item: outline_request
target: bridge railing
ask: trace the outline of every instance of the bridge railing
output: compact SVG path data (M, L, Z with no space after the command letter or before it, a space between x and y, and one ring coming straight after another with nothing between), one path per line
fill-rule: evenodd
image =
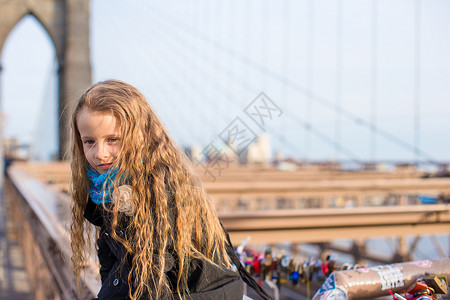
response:
M391 206L420 204L420 198L424 196L435 199L442 195L450 199L450 178L425 178L424 173L416 171L406 172L354 171L313 171L307 170L289 171L283 171L272 168L258 168L249 166L232 168L223 173L213 182L199 171L199 175L204 187L214 203L217 210L226 212L234 211L287 210L325 208L348 208L370 206ZM70 165L66 162L44 163L31 163L19 165L21 168L53 186L58 190L69 192Z
M400 195L397 199L404 205L414 200L414 193L443 192L450 191L449 179L424 180L416 178L408 178L407 182L393 178L372 180L354 184L332 181L318 183L312 182L275 182L270 186L264 183L221 182L205 184L208 193L216 201L227 199L232 206L246 199L253 205L265 197L274 203L283 204L282 199L290 197L297 200L297 207L272 207L260 209L244 209L237 207L240 212L223 209L219 214L224 225L229 231L233 242L238 243L250 235L252 243L275 243L289 241L293 243L323 242L339 238L355 238L355 232L360 239L387 233L399 235L410 234L423 234L431 232L442 232L447 233L450 222L450 205L418 206L414 207L400 206L365 207L366 196L383 194ZM14 165L9 168L5 187L10 209L8 215L14 219L24 252L31 285L43 299L74 299L76 290L75 281L70 269L70 245L67 227L70 196L62 191L61 186L67 187L69 168L67 164L53 165ZM94 296L100 287L97 262L93 259L87 262L82 282L83 300ZM325 208L338 194L345 195L358 195L354 199L362 206L350 209ZM311 197L317 197L318 208L304 209L299 204L301 199L307 201ZM378 224L381 219L385 223L383 228Z
M42 182L17 168L11 167L7 173L4 185L4 194L7 205L7 217L12 219L15 233L18 239L24 255L25 264L30 284L36 299L59 299L63 300L76 299L93 299L99 288L98 270L94 261L88 262L82 276L79 298L76 297L76 285L74 276L71 270L71 255L70 242L67 229L67 205L71 202L63 196L43 185Z

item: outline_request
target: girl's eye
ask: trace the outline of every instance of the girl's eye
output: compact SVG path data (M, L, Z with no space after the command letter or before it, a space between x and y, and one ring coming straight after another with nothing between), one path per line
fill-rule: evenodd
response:
M120 141L119 140L119 138L117 137L113 137L115 138L110 138L109 137L108 142L112 143Z
M93 140L87 140L83 142L85 143L83 144L92 145L95 143Z

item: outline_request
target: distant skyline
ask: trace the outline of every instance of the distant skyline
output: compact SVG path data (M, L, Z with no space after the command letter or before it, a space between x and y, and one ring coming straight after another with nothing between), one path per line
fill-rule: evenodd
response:
M424 1L359 1L355 0L337 1L211 1L201 0L164 3L152 1L91 0L91 59L94 82L110 78L117 78L130 82L142 90L180 146L198 145L204 147L218 136L245 108L262 91L285 112L266 128L274 151L281 151L286 158L307 159L415 160L414 151L401 146L418 144L425 154L420 157L450 162L450 19L450 2L444 0ZM47 34L32 16L27 16L13 29L2 51L1 108L6 117L5 135L17 137L34 145L38 157L47 158L56 151L57 123L55 50ZM369 128L372 121L377 128L375 136ZM415 112L419 112L419 123L415 123ZM420 106L417 111L414 105L418 98ZM402 139L393 143L391 136ZM416 134L416 124L421 130ZM352 120L352 115L361 120Z

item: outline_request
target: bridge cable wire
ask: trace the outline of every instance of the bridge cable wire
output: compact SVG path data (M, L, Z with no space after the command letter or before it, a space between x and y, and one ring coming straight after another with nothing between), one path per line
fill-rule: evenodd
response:
M187 61L183 59L183 49L187 49L191 48L187 46L187 43L183 43L181 47L177 47L177 44L173 43L167 47L172 50L176 49L180 49L180 51L177 51L177 55L172 55L170 62L172 63L181 61L182 62ZM229 90L225 87L221 86L216 83L215 85L217 89L221 91L229 99L237 98L231 94ZM282 143L288 146L291 150L295 150L296 153L303 153L298 148L287 140L281 140ZM153 32L153 36L159 36L156 40L162 42L161 38L164 38L162 34L166 33L160 29L158 32ZM200 72L198 73L204 76L202 77L206 80L212 77ZM183 41L183 39L172 39L177 42ZM281 138L277 135L273 135L278 141ZM161 61L168 61L160 55ZM154 48L158 48L158 43L154 43ZM160 69L165 69L169 66L167 64ZM238 109L242 109L239 107L233 102L233 106L237 107ZM226 110L226 107L221 107L220 111ZM162 26L154 26L154 28L162 28ZM231 121L231 118L224 121L228 122L227 123ZM170 35L166 35L166 38L170 37ZM227 118L224 114L222 118ZM183 66L182 64L178 63L178 65ZM190 79L187 75L187 79L190 80ZM207 56L201 56L204 58ZM187 69L186 63L185 65ZM248 87L247 85L244 87ZM221 116L223 115L219 114Z
M306 89L310 91L313 90L314 78L314 13L315 15L314 7L314 0L308 0L307 3L307 53L306 52L307 65L305 69L306 73ZM306 100L305 114L304 118L308 124L312 124L313 104L314 104L311 97L307 97ZM306 160L310 159L309 158L311 147L311 136L307 130L307 134L305 134L304 146L306 154L304 158ZM268 73L267 71L262 73Z
M421 26L421 0L415 0L414 5L414 31L415 29L414 44L414 144L415 150L414 155L417 162L419 160L420 154L416 149L420 149L420 130L421 126L420 113L421 89L421 66L420 68L421 60L420 58L421 54L421 48L420 44L421 40L421 36L420 32Z
M184 113L187 109L182 105L187 102L179 104L171 102L177 98L174 94L179 96L177 97L181 99L184 99L185 82L179 78L181 77L173 74L173 68L167 62L167 57L160 53L170 53L170 47L158 47L158 40L157 38L153 40L152 45L148 50L144 51L145 49L139 49L141 53L141 57L151 65L154 65L154 70L157 70L157 76L153 76L148 82L154 83L154 87L153 90L157 92L163 89L163 94L160 93L161 97L156 97L156 100L164 110L167 117L172 122L174 122L178 129L173 131L176 132L181 133L177 140L182 145L188 143L189 139L199 139L195 130L189 131L190 126L186 126L186 124L192 124L191 113ZM154 37L157 30L156 26L154 26L154 20L146 17L145 22L150 22L150 24L142 29L142 35ZM177 113L175 118L172 117L176 111L182 111L183 113ZM131 11L130 18L136 14ZM149 57L147 53L152 53L152 57ZM135 7L134 9L140 9L140 7ZM150 28L150 33L146 28Z
M256 94L260 91L255 88L250 86L246 80L237 80L235 75L232 71L228 70L222 66L217 60L208 53L203 53L205 54L201 56L204 62L208 66L212 66L219 70L223 70L225 75L231 80L239 82L242 88L251 91L252 94ZM179 53L186 50L187 45L189 45L189 41L186 39L185 35L177 33L178 32L172 30L170 34L167 32L160 30L160 33L164 34L168 38L169 38L176 43L181 44L180 46L182 46L180 51L178 51ZM154 13L155 19L160 18L163 22L167 22L167 19L161 18L160 14L156 14L153 10L149 13ZM204 51L204 48L196 47L191 49L198 49L196 50ZM233 102L233 106L241 108L237 104ZM160 26L165 28L170 30L168 27ZM172 36L176 35L177 37L176 39ZM234 97L229 99L231 100L237 97ZM217 84L216 83L216 87L221 85ZM222 80L215 80L220 82ZM229 93L228 91L228 95L232 95ZM229 90L228 88L225 90Z
M152 91L160 96L155 98L156 100L154 104L159 103L160 105L156 107L163 108L162 112L166 112L168 116L173 115L173 106L169 107L170 91L174 91L173 86L169 86L169 83L175 83L176 87L180 85L173 79L180 77L168 74L167 70L171 70L173 68L161 67L162 57L155 49L153 46L148 49L141 47L133 47L133 50L136 51L135 55L139 56L141 64L143 63L151 68L153 66L153 70L158 70L158 75L148 82L155 87ZM190 123L189 116L188 114L181 114L181 116L174 118L174 122L178 129L174 132L182 132L190 129L184 125ZM126 14L125 19L133 19L135 15L133 10L138 8L128 5L122 10L122 14ZM152 30L155 26L140 26L136 28L137 32L142 31L142 33L137 33L144 36L148 33L148 29ZM118 27L108 31L116 36L118 31L122 31L124 35L124 27L119 25L121 22L115 21L116 27ZM182 135L192 137L192 133ZM126 61L127 57L123 57L119 58ZM131 64L126 64L127 67L132 68ZM144 22L149 21L146 18ZM114 39L112 36L109 40ZM152 101L153 97L148 100ZM130 73L133 73L130 68Z
M180 144L185 143L185 137L189 135L188 131L189 127L184 124L190 124L189 115L190 114L178 113L176 118L169 118L181 107L176 105L171 105L172 97L172 93L181 94L182 89L177 82L174 82L173 77L169 74L167 65L158 52L158 44L153 42L151 51L146 51L141 54L151 61L150 66L153 65L155 70L159 70L158 75L149 80L154 88L150 89L155 93L156 93L154 103L159 109L162 109L161 113L172 121L170 123L173 130L181 135L181 139L177 139ZM196 132L190 135L195 136Z
M170 36L162 30L153 31L153 36L158 38L154 40L161 43L155 43L156 47L160 49L158 53L170 54L170 63L176 63L183 71L184 76L171 76L171 78L183 78L184 83L188 82L190 87L192 87L207 98L211 97L206 93L205 89L201 89L193 78L186 71L191 69L187 63L186 51L182 51L188 49L192 51L198 51L198 49L189 44L184 40L174 39L170 40ZM212 77L205 73L203 68L199 68L199 72L196 72L196 75L201 77L204 81L208 80ZM226 89L220 86L216 85L217 88L225 91L228 99L236 98ZM164 69L169 67L169 60L160 54L159 59L162 61L166 62ZM229 106L223 106L217 107L219 112L229 110ZM226 123L231 121L231 119L227 119L224 114L218 114ZM211 117L213 121L209 124L217 123L217 117ZM163 44L168 45L169 42L171 44L163 49ZM160 28L163 26L154 26L154 28ZM207 110L205 115L210 115ZM173 42L178 42L181 46ZM232 104L237 107L233 101ZM170 48L170 51L166 50ZM176 50L176 55L174 51L174 50ZM200 109L203 106L199 106Z
M306 132L310 132L315 136L319 138L319 139L332 147L339 149L339 153L346 155L351 161L359 163L359 159L355 159L356 155L349 150L344 147L323 133L311 126L309 122L304 122L297 118L294 118L289 115L289 119L300 125ZM257 90L252 88L248 82L242 86L247 89L251 88L249 89L252 91ZM225 72L230 78L235 80L236 76L230 72ZM181 37L173 40L179 42L184 39ZM183 43L184 45L183 49L189 48L186 44L188 43ZM289 143L290 148L296 147ZM155 28L161 28L161 26L155 26ZM278 135L274 135L278 139L280 139ZM241 83L246 81L243 79ZM172 46L171 49L175 49ZM158 32L162 33L163 31ZM176 55L173 57L177 57ZM204 57L206 56L201 56Z
M339 146L341 143L342 121L339 112L340 108L342 105L342 100L343 66L343 4L342 0L338 0L337 3L336 42L336 87L335 110L335 140ZM339 147L335 151L335 160L339 160Z
M162 108L166 111L168 116L173 115L174 106L170 107L168 99L170 99L170 95L169 90L178 94L179 94L181 99L184 98L181 91L185 90L184 85L180 85L178 82L186 83L182 80L174 80L180 77L173 74L173 67L171 67L166 63L167 59L158 53L167 53L167 49L163 49L163 51L157 51L156 42L148 50L141 47L135 47L135 51L137 51L143 62L147 65L154 66L154 70L158 70L158 76L148 81L154 83L155 88L153 90L157 92L161 90L165 93L160 95L158 103L160 103ZM179 129L175 132L185 132L190 128L185 125L192 123L189 118L189 114L182 113L180 118L173 118ZM194 134L191 132L187 132L182 136L191 137L197 133L194 129ZM155 26L146 26L155 32ZM129 13L130 17L134 15L133 13ZM183 139L180 143L180 145L184 143ZM187 76L185 77L189 78L192 76Z
M175 60L184 62L181 65L182 67L186 67L186 69L190 70L189 66L186 63L186 59L182 59L183 55L186 56L186 51L182 51L188 49L192 51L196 51L197 49L189 45L189 41L183 40L184 42L182 47L177 47L181 50L176 52L179 55L171 55L171 64ZM167 38L172 37L163 30L161 29L158 32L154 31L152 35L153 37L159 34L159 38L156 38L155 41L160 41L160 46L163 47L161 43L164 43L161 38L163 33ZM183 83L186 83L187 81L192 82L192 76L171 76L167 76L172 79L175 78L187 78L187 80L183 80ZM171 53L176 48L167 46L163 51L156 51L159 53L163 52L164 53ZM159 56L159 61L163 62L167 62L167 58L162 57L164 56ZM168 64L166 63L164 67L158 69L165 70L170 69ZM164 26L152 26L152 28L160 28L164 28ZM223 107L220 111L226 111L228 107ZM181 39L177 39L173 40L179 43ZM228 93L229 98L237 98L232 96ZM204 76L207 79L212 77L210 76ZM197 90L204 92L202 88ZM198 74L203 74L203 72L198 72ZM172 51L167 51L168 48ZM152 48L159 48L157 46ZM179 85L176 82L175 85ZM229 91L226 88L225 91ZM218 114L221 116L223 114ZM228 122L232 119L229 119ZM155 45L159 44L155 43ZM173 45L178 46L174 44Z
M171 55L171 62L173 60L179 62L178 65L184 68L189 70L190 68L185 59L183 59L183 55L186 56L186 49L190 49L192 51L197 51L198 53L199 48L191 45L189 43L186 39L180 36L179 38L175 39L169 34L163 30L159 30L154 32L154 36L159 35L157 41L161 41L163 43L162 39L166 39L166 43L171 43L171 46L166 48L172 50L177 49L177 54ZM222 69L212 57L207 53L205 55L201 55L206 66L210 65L214 65L215 69ZM215 86L218 89L222 90L229 100L236 99L235 95L232 95L227 88L216 83ZM200 74L204 80L210 79L212 77L204 72L198 72L197 75ZM217 108L223 111L229 109L229 105L225 106L217 107ZM187 81L192 82L190 76L180 77L186 78L183 82ZM242 107L239 107L236 103L232 102L231 103L234 107L238 109L242 109ZM164 26L155 26L155 28L161 28ZM163 59L163 56L158 56L165 61L168 59ZM228 72L229 77L231 78L231 72ZM169 53L170 51L165 50L164 53ZM251 90L256 94L256 89ZM230 119L226 120L230 122ZM197 86L195 83L193 85ZM180 76L176 76L179 78ZM203 70L202 68L199 69Z
M370 123L374 124L373 130L371 130L370 141L370 157L372 161L376 161L377 143L377 135L378 131L377 122L377 112L378 104L377 106L378 90L378 32L378 0L372 0L371 31L371 49L372 47L371 55L371 80L370 107Z
M194 97L189 101L184 101L186 107L186 111L189 111L191 103L193 104L192 111L198 112L205 106L200 103L200 98L199 94L205 94L205 90L200 87L196 84L198 75L200 71L198 60L199 60L198 53L194 51L189 51L188 62L190 63L191 67L189 71L191 72L190 76L184 78L189 78L190 82L186 84L192 89ZM203 10L203 3L198 5L197 8L194 3L195 1L191 0L189 3L190 9L190 16L189 21L192 27L197 28L203 28L200 26L198 26L200 18L195 16L195 12ZM202 136L202 131L200 118L193 118L193 127L196 132L196 136ZM204 99L208 99L207 97Z
M289 65L290 53L290 49L288 39L291 33L290 31L291 25L291 20L290 15L291 8L290 1L285 1L283 7L283 15L284 25L285 31L283 35L282 46L283 52L284 54L282 60L282 69L285 74L289 74L290 70ZM280 85L280 92L282 104L283 107L287 107L288 96L287 89L282 85ZM287 140L285 135L287 134L287 128L286 123L284 118L281 127L281 131L280 140L282 141L282 145Z
M42 145L41 142L45 141L44 134L47 131L45 127L45 123L47 120L46 116L49 108L54 107L54 106L50 104L50 101L54 99L51 94L52 86L54 82L54 77L57 72L58 66L58 58L56 52L52 63L46 75L46 78L44 82L44 87L41 102L40 109L36 123L35 130L33 138L31 145L30 153L32 157L38 160L42 160L44 158L36 151L39 151L35 149L40 149Z
M347 149L337 142L323 133L313 127L307 122L301 121L301 119L295 118L289 115L288 119L289 119L300 125L301 127L305 129L305 132L309 132L324 142L328 145L336 149L341 153L348 157L351 161L359 163L359 159L354 159L358 156L353 153L348 149ZM247 82L247 84L244 84L244 88L250 88L252 92L257 89L251 88L251 84ZM228 78L236 80L236 76L230 72L225 73L229 75ZM229 94L228 89L220 87L223 92L228 94L230 98L234 96ZM183 44L182 49L194 49L196 48L188 47L187 42ZM183 40L181 36L180 38L173 40L179 42ZM292 150L292 148L296 147L289 142L289 146ZM276 139L280 139L279 135L274 135ZM155 28L162 28L162 26L155 26ZM178 55L174 55L174 59L178 57ZM244 79L238 82L246 82ZM174 49L174 47L170 47L170 49ZM158 32L163 34L163 31Z
M346 156L353 162L357 163L361 163L361 161L355 153L343 146L338 141L334 140L322 132L315 128L309 123L300 119L301 118L291 116L287 111L285 116L291 120L296 123L307 131L311 132L315 136L325 143L338 151L338 153L344 154Z
M158 75L161 75L159 83L163 84L157 87L164 86L167 90L171 90L176 97L176 99L184 99L188 88L193 88L192 85L186 85L186 81L175 80L179 77L179 73L175 74L174 69L167 60L166 56L158 54L166 52L166 48L163 49L160 43L159 44L156 39L152 46L152 50L154 50L154 57L158 64ZM186 105L185 107L186 102L181 103L181 107L177 105L170 106L169 99L164 99L162 103L169 113L173 115L175 109L182 113L176 113L177 117L181 115L182 121L178 123L183 128L182 132L184 137L181 143L187 143L191 139L201 140L201 136L199 134L194 121L194 128L187 126L187 124L193 124L191 116L192 116L191 109L190 111ZM191 80L191 76L187 74L183 78L189 78L189 82ZM193 108L197 109L196 104ZM179 72L182 69L178 69ZM171 61L172 65L173 61Z
M300 93L305 95L312 100L337 113L352 121L357 125L363 127L408 151L417 152L419 156L425 159L425 162L433 164L438 164L431 155L421 150L421 149L381 128L372 122L365 120L357 115L346 109L341 106L336 107L332 102L308 89L303 87L295 82L257 63L246 55L243 55L224 45L216 40L206 36L198 31L172 19L171 25L175 26L180 30L194 36L203 41L212 45L217 49L242 62L246 65L254 69L264 73L268 76L276 80L290 88Z
M254 87L253 89L250 84L244 80L243 81L239 81L240 83L244 82L243 87L253 92L257 91ZM224 93L228 94L229 99L230 98L235 98L229 93L228 89L218 86ZM232 79L236 80L236 76L230 72L225 72L231 80ZM329 144L333 145L335 143L330 143L328 138L323 138L323 134L321 137L322 140L328 140L327 144ZM172 40L181 43L179 42L184 40L183 39L180 35L180 38L179 38ZM190 48L186 46L186 41L184 41L182 49L183 49ZM216 68L222 69L224 68L220 67L218 64L214 64ZM289 143L290 148L298 148L293 145ZM178 58L178 55L174 55L173 59ZM155 28L160 28L163 26L155 26ZM166 32L160 30L159 33L164 33ZM170 49L174 49L174 47L170 47ZM165 36L170 37L170 34ZM276 136L274 136L278 139L280 138ZM208 56L202 56L204 58ZM306 127L304 126L302 125L302 127ZM312 131L315 132L317 131Z
M236 98L230 93L228 89L222 86L220 86L216 84L217 89L221 90L223 93L227 95L227 98L231 99ZM294 145L286 140L281 140L282 143L286 144L289 148L294 149L296 149L296 153L302 154L302 151L298 149L299 148ZM184 62L186 60L184 60L178 55L174 55L171 60L172 64L175 61L180 60ZM249 89L253 92L257 90L252 88L251 89L250 84L246 84L243 88ZM172 39L180 44L183 40L185 42L181 36L179 39ZM187 49L187 43L183 43L181 48L179 49ZM172 44L172 47L168 47L171 49L175 49L176 45L177 44ZM278 140L280 140L280 138L277 134L273 136ZM164 31L160 30L160 31L155 34L161 34L165 33ZM162 26L154 26L154 28L162 28ZM216 68L222 69L224 68L222 68L216 64ZM182 55L182 51L178 51L178 54ZM232 76L228 76L231 78L236 78L233 74ZM226 72L226 74L230 75L230 72ZM170 35L166 35L166 37L170 37ZM203 58L207 57L206 55L201 57L203 57ZM220 108L223 109L227 109L225 108ZM231 120L227 120L228 122Z
M261 44L262 43L260 47L261 51L261 63L268 61L269 54L269 49L272 43L265 43L265 40L270 41L271 37L271 14L269 13L270 9L270 0L263 0L263 4L262 2L261 6L262 11L261 16L261 30L264 35L265 33L265 38L261 40ZM264 89L268 86L267 81L267 74L261 73L260 74L261 85Z

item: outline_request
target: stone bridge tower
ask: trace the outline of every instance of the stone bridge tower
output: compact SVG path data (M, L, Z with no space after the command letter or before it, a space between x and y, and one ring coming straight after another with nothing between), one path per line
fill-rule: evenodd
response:
M70 138L68 111L72 104L91 83L91 72L89 46L89 11L90 7L89 0L0 0L0 56L5 42L8 35L18 22L26 15L33 15L48 33L53 43L55 48L59 66L58 72L59 86L59 155L63 160L68 149Z

